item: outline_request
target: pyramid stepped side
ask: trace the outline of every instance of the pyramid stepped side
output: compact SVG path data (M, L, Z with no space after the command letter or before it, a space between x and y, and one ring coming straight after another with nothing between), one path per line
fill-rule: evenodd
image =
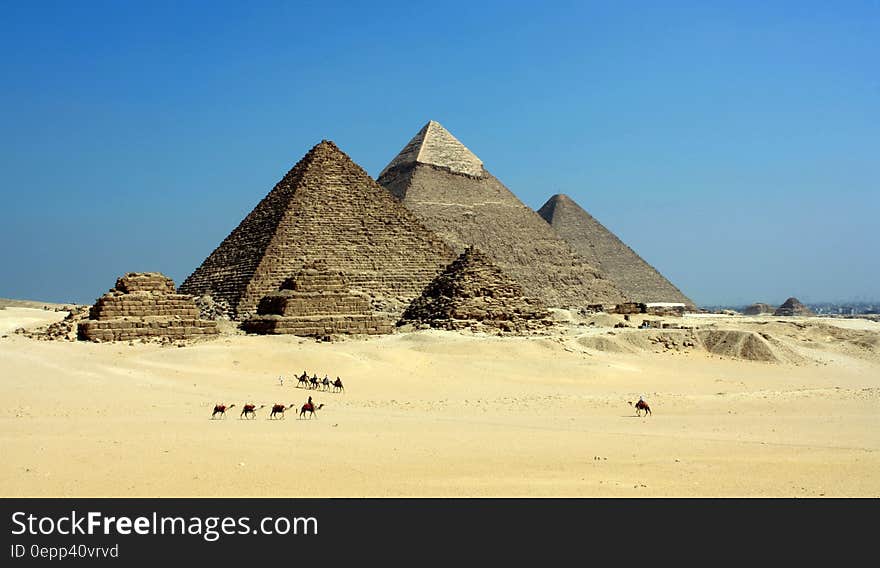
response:
M267 294L259 303L258 314L243 322L242 327L245 331L266 334L290 334L302 336L319 336L335 334L385 334L393 332L393 319L375 315L370 311L370 298L365 294L350 290L342 274L324 269L318 270L309 268L303 270L294 278L286 280L279 291Z
M199 310L192 296L174 293L174 282L160 273L129 273L117 280L116 286L98 299L89 312L89 319L78 323L78 335L80 339L95 341L127 341L136 339L159 338L174 340L218 335L218 329L215 321L199 319Z
M463 253L429 284L420 296L414 300L403 314L400 324L419 323L446 329L460 329L480 324L503 329L507 331L521 331L549 326L548 312L539 300L525 296L520 286L510 278L487 256L472 247L467 247Z
M538 214L577 252L589 262L596 266L628 296L634 301L646 303L653 302L679 302L693 307L694 303L677 288L615 235L567 196L563 195L554 195L539 209Z
M329 269L345 273L351 287L366 292L390 312L398 314L455 255L441 239L426 228L332 142L323 141L309 152L184 284L180 291L195 294L209 292L228 300L236 318L245 319L256 312L257 305L264 296L279 289L285 280L300 272L304 265L323 260Z
M484 169L480 178L454 173L447 169L419 163L411 163L387 171L378 181L459 253L470 244L483 251L508 275L521 285L527 295L539 298L550 307L579 307L591 304L615 304L626 300L625 295L573 251L540 216L526 206L497 179Z

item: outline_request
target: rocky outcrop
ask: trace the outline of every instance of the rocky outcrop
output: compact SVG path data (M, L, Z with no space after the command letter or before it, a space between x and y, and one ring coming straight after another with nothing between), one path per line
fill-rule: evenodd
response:
M815 313L803 304L795 297L790 297L774 311L774 316L806 316L815 315Z
M491 328L512 332L524 332L544 328L552 324L548 312L539 300L526 297L519 285L510 278L486 255L469 246L462 254L428 285L420 297L413 301L404 313L399 324L423 324L440 329Z
M538 298L551 307L576 308L599 303L618 303L627 299L614 283L603 277L597 268L582 258L535 212L526 206L506 187L484 168L482 161L437 122L429 121L379 175L378 181L459 254L468 246L475 246L482 251L530 296Z
M199 310L192 296L176 293L173 281L160 273L129 273L117 280L115 287L99 298L89 311L89 319L79 322L77 332L80 339L96 341L121 341L151 338L159 338L173 340L184 340L216 335L218 331L216 322L199 319Z
M257 313L257 305L266 296L279 290L283 282L311 262L324 258L332 270L344 273L352 287L369 294L374 305L399 316L403 309L454 256L454 252L334 144L326 139L310 150L180 287L181 292L201 296L209 293L215 302L226 302L233 319L244 320Z
M242 329L248 332L266 334L286 334L320 337L337 334L384 334L393 332L393 320L371 313L369 296L365 293L351 290L341 272L329 270L325 261L308 263L295 277L284 280L280 290L266 295L259 303L256 315L243 322Z
M774 313L775 309L771 305L764 303L754 303L747 307L742 311L743 315L762 315L766 314L769 315Z

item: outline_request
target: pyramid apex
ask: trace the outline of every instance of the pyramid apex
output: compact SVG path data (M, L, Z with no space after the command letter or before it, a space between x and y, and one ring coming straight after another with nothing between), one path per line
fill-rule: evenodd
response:
M384 168L379 177L394 168L418 163L431 165L447 169L452 172L481 178L483 174L483 162L438 122L432 119L428 121L388 165Z

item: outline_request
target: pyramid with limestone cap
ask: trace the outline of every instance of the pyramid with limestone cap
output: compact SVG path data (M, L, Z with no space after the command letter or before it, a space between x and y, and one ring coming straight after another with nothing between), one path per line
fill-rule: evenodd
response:
M580 256L536 213L525 205L507 188L484 168L482 161L436 122L430 121L381 172L378 180L429 228L435 232L459 253L471 244L480 249L529 295L541 299L546 305L556 307L577 307L598 303L616 303L626 300L625 295Z
M438 122L431 120L416 134L394 159L386 167L380 174L380 179L391 170L419 163L442 168L454 173L477 177L481 177L483 173L483 165L481 160L463 144L442 126Z
M277 184L186 280L179 288L182 293L198 295L209 293L215 299L227 302L236 320L255 314L261 298L280 289L285 280L299 273L306 264L323 259L330 270L344 272L350 286L371 296L374 309L398 314L454 256L453 251L402 206L332 142L325 140L313 147Z
M553 196L538 210L538 214L587 261L596 266L628 296L634 301L643 303L662 302L682 303L692 306L693 302L668 280L614 234L600 223L569 197L563 194L558 194Z

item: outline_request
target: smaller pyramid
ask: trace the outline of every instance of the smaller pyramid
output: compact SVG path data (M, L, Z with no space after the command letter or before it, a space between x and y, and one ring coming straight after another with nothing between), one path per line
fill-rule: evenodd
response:
M745 315L756 315L773 314L775 310L771 305L764 303L754 303L744 309L742 313Z
M365 293L351 290L342 272L329 270L326 261L318 260L305 265L295 277L286 279L278 291L267 294L259 302L256 315L244 321L241 328L248 332L264 334L286 334L321 337L334 334L384 334L393 332L393 321L374 315L370 309L370 297Z
M645 303L682 303L688 306L694 306L693 302L659 272L567 195L555 194L537 211L539 215L579 254L600 271L633 301Z
M790 297L781 305L776 309L773 315L776 316L806 316L815 315L815 313L802 303L795 297Z
M530 329L549 325L548 312L539 300L525 296L520 286L510 278L484 254L473 247L467 247L464 252L427 286L421 296L415 299L405 311L399 324L419 323L442 329L460 329L477 326L484 326L514 332L522 332Z
M80 339L95 341L123 341L152 338L175 340L218 335L217 322L200 319L199 310L192 295L176 294L173 281L159 272L143 273L128 273L117 280L115 287L99 298L89 311L89 319L78 323L78 334Z

